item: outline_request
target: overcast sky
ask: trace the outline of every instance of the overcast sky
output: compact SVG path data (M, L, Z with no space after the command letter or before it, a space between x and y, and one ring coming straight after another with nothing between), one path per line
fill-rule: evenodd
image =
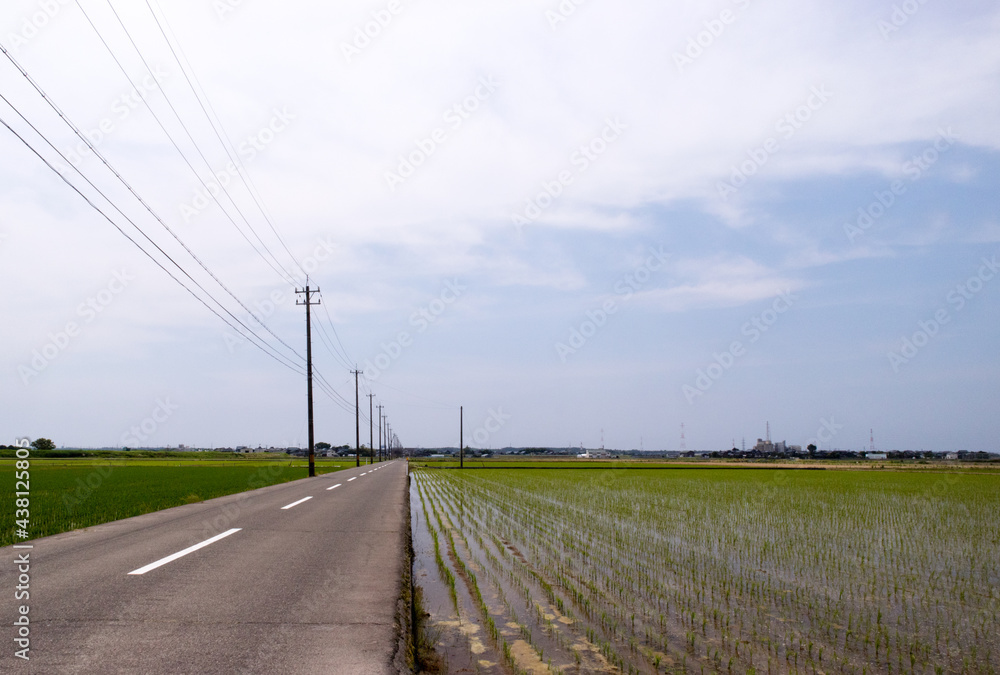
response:
M0 306L4 315L0 442L44 436L63 446L306 445L305 307L295 305L295 286L317 286L313 351L317 368L336 395L316 390L316 439L354 444L354 363L361 370L362 442L367 443L369 391L405 446L456 445L463 405L466 442L483 448L522 445L679 449L683 423L687 449L716 450L764 437L835 448L876 449L997 450L1000 385L1000 196L1000 8L993 2L756 0L627 2L557 0L276 2L272 0L112 0L121 24L105 1L7 0L0 11L0 43L148 205L148 211L54 112L8 58L0 58L0 92L24 117L0 100L0 117L84 195L76 192L7 128L0 127ZM269 357L195 298L255 331L285 363ZM201 105L223 130L221 143ZM181 266L176 268L129 221Z

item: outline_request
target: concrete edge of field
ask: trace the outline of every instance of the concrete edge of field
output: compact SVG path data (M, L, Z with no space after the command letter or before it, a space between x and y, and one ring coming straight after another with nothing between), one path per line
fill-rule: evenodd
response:
M399 581L399 592L396 604L396 614L395 621L397 633L397 643L391 666L398 675L408 675L415 672L415 636L416 624L414 620L414 595L412 569L413 563L413 545L412 541L409 468L407 466L402 539L402 571Z

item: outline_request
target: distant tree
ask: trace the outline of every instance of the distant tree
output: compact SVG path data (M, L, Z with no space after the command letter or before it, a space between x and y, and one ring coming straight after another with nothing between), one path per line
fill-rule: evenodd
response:
M53 450L57 447L52 440L45 438L38 438L31 443L32 447L37 450Z
M315 444L315 449L320 450L327 450L331 448L331 444L326 442L320 442Z
M814 444L810 444L807 446L807 450L811 453L815 453L818 447Z

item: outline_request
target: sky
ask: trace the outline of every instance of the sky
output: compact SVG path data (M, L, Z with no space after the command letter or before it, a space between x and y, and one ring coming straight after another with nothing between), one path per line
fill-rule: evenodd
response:
M402 0L325 2L257 0L8 0L0 11L0 120L0 309L3 315L0 444L46 436L64 447L173 446L307 446L305 294L295 294L309 283L312 302L316 440L349 445L374 437L368 405L379 406L403 446L456 446L462 436L473 447L546 446L657 450L719 450L763 437L827 449L999 450L1000 330L1000 190L1000 5L982 0L696 1L510 0L467 3ZM354 369L362 416L356 431Z

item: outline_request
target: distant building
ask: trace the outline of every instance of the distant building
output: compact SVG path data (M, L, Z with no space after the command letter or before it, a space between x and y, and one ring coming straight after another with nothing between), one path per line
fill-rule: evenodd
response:
M887 453L873 453L869 452L864 455L866 459L871 460L883 460L887 459Z

